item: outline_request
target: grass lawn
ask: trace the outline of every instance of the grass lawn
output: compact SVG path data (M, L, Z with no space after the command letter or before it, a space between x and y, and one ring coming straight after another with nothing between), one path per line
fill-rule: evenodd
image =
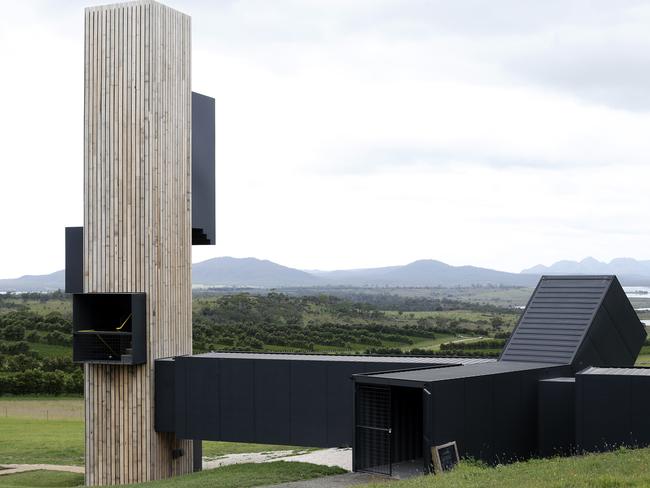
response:
M309 450L309 448L305 448L292 446L272 445L245 443L210 441L203 441L203 457L212 458L216 458L230 454L249 453L257 453L281 450L304 451Z
M30 464L41 463L75 465L83 465L84 434L83 421L83 399L78 397L20 396L16 397L0 397L0 463L17 463ZM305 449L290 446L203 441L203 453L204 457L217 458L228 454Z
M30 311L44 315L45 315L51 312L58 312L65 316L71 315L72 309L71 299L67 298L55 299L49 299L45 301L19 298L18 297L4 300L8 303L12 303L18 305L25 305ZM11 308L6 308L5 311L11 311Z
M492 468L470 463L463 463L454 471L438 476L427 476L395 483L389 486L397 488L473 488L477 487L498 488L526 488L533 487L556 488L602 488L625 487L650 487L650 449L622 449L609 453L564 458L538 459ZM384 488L386 484L366 484L364 487Z
M650 346L643 346L637 358L635 365L637 366L641 366L646 367L650 366Z
M305 463L279 462L259 464L244 464L228 466L164 480L145 483L129 486L156 487L179 487L196 488L208 486L212 488L246 488L270 484L302 480L343 473L341 469ZM84 475L56 472L38 471L28 473L0 476L0 488L19 487L73 487L83 485Z
M29 343L30 350L35 351L43 357L64 357L70 359L72 362L72 346L67 346L57 345L38 343Z
M35 342L28 342L30 351L34 351L44 358L48 358L61 357L66 358L72 361L72 346L67 346L47 344ZM5 344L9 345L17 343L14 341L6 341Z
M463 338L457 335L447 334L436 334L436 339L424 339L420 338L412 344L402 348L406 351L410 350L414 348L434 350L436 351L440 350L440 344L455 341L462 340ZM478 341L484 339L480 337L473 338L468 337L468 338L462 342L473 342Z
M84 461L83 424L82 420L48 420L11 417L0 417L0 463L20 463L31 464L40 463L74 465L82 465Z
M227 466L166 480L147 483L137 486L150 487L173 487L180 486L190 488L201 488L207 486L214 488L245 488L292 481L296 481L332 475L346 472L340 468L304 463L277 461L268 463L256 464L243 464Z
M31 472L21 473L10 475L6 475L0 476L0 488L7 488L20 487L45 488L72 487L84 485L84 475L73 473L46 471L33 471Z

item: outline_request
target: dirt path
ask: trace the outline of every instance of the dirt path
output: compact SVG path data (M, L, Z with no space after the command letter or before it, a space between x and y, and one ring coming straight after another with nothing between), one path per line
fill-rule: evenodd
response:
M0 464L0 476L5 475L38 470L60 471L67 472L84 474L84 466L78 466L54 465L46 464Z
M480 340L484 338L483 336L478 336L480 337L475 337L465 338L457 340L451 341L453 343L458 343L472 341L476 341Z

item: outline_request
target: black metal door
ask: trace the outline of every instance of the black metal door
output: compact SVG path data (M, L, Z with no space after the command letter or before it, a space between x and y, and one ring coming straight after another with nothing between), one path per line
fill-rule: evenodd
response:
M392 429L391 424L391 387L382 387L362 385L357 385L356 397L355 454L355 470L392 475L391 440Z
M431 434L433 418L432 419L433 413L431 393L427 388L423 388L422 393L423 408L422 409L423 417L422 421L423 459L424 467L423 465L424 473L430 473L432 464L431 452L431 448L433 444Z

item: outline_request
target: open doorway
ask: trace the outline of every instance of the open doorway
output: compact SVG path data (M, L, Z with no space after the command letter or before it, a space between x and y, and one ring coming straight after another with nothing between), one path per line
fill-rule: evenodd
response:
M423 473L425 469L423 458L423 393L421 388L371 385L357 383L355 394L355 437L354 456L355 470L377 473L400 478L405 478Z

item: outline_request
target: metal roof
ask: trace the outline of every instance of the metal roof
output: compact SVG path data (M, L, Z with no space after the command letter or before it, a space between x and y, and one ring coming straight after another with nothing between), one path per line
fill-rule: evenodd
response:
M614 375L637 376L650 376L650 368L610 368L594 367L590 367L576 374L581 375Z
M575 377L558 377L554 378L550 378L539 380L541 382L558 382L565 383L563 382L570 383L575 383Z
M503 351L500 361L532 361L553 364L570 364L582 342L615 276L542 276L518 324Z
M384 373L374 373L358 374L354 376L357 381L364 382L380 383L385 382L411 382L419 384L473 377L486 376L533 370L546 369L553 366L545 363L539 363L506 361L507 362L497 362L478 364L472 364L454 367L440 368L426 368L415 370L390 372Z
M208 353L193 355L192 358L220 359L273 360L312 361L350 362L383 363L398 363L431 365L429 364L460 365L494 363L496 359L484 358L439 357L435 356L410 356L410 355L398 356L343 355L309 354L291 353L270 353L266 352L262 353L248 352L210 352Z

